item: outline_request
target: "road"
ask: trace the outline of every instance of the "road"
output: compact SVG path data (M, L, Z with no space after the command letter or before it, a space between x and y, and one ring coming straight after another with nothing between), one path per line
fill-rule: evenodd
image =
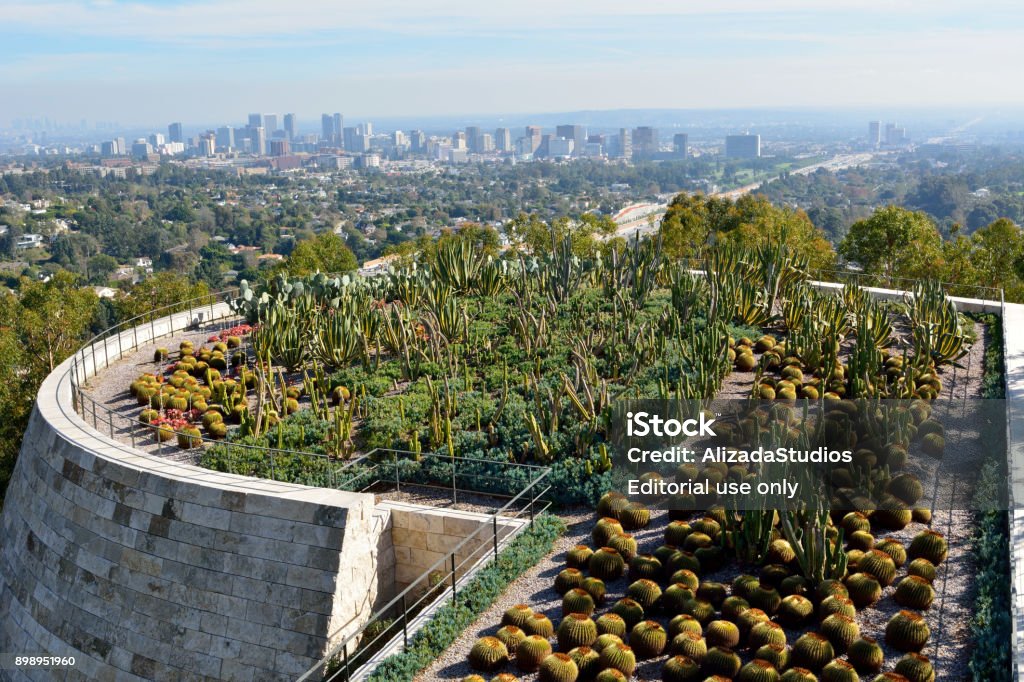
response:
M613 217L618 226L614 236L631 236L637 232L644 234L655 231L661 218L665 214L668 204L643 203L627 206ZM872 160L874 153L866 152L851 154L843 154L788 172L792 175L807 175L823 169L833 172L866 163ZM757 190L765 184L780 178L780 175L768 179L730 190L715 193L711 196L718 198L728 198L733 200Z

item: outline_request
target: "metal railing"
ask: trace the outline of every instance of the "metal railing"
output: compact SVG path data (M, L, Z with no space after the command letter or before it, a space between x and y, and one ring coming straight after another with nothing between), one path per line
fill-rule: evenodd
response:
M332 634L328 640L344 637L331 648L325 657L299 678L299 682L325 679L348 682L361 677L385 658L408 647L411 638L443 604L458 599L459 590L471 581L476 571L499 556L500 552L521 530L532 531L534 518L553 504L544 498L552 487L545 483L550 469L533 465L517 465L530 467L535 473L527 485L481 522L477 529L440 557L415 580L385 604L374 611L364 623L348 634L344 634L347 626ZM528 521L514 522L521 517L528 514Z

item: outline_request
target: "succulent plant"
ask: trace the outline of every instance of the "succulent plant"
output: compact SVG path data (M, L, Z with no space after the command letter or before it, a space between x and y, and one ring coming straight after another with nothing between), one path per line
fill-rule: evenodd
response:
M764 660L769 662L778 670L783 670L788 666L789 660L789 651L787 647L783 645L773 644L766 644L757 648L754 654L754 658Z
M578 679L583 680L592 680L601 669L600 658L600 652L588 646L582 646L570 650L568 654L575 664L579 673Z
M791 664L798 667L805 668L812 671L819 671L835 657L834 649L828 638L823 634L813 632L802 635L793 645L791 655Z
M921 615L911 611L902 610L891 618L886 625L885 639L888 644L899 651L908 652L920 652L930 636L930 630L925 620Z
M520 643L516 651L516 664L519 669L525 672L533 672L538 670L542 661L552 653L552 648L547 638L540 635L530 635Z
M615 644L619 644L624 643L624 640L619 636L609 633L600 634L592 647L595 650L599 652L608 646Z
M632 578L646 578L654 580L658 579L663 573L663 568L661 562L654 555L637 555L634 550L634 554L629 560L629 573Z
M704 581L699 584L696 594L697 598L709 602L717 608L723 603L728 593L728 589L725 584L709 581Z
M853 511L846 514L841 521L841 525L848 535L852 535L855 532L861 531L870 533L871 527L871 522L867 515L859 511Z
M897 568L902 567L906 562L908 557L906 549L902 543L893 538L886 538L877 544L876 549L889 555Z
M761 659L756 658L743 666L735 678L736 682L778 682L780 675L777 669L771 662Z
M714 620L709 623L704 631L708 646L718 646L733 649L739 646L741 638L740 630L736 624L726 620Z
M498 629L495 635L505 646L508 651L513 652L517 650L519 644L527 637L527 633L518 627L511 625L505 625Z
M637 556L637 541L630 533L620 533L609 538L607 545L617 551L623 558L627 562L631 562L633 558Z
M755 608L751 608L744 611L736 618L736 622L741 632L741 636L747 637L754 626L759 623L769 621L770 617L765 612L760 609Z
M786 634L781 625L771 621L762 621L752 626L747 637L747 644L751 649L756 649L766 644L771 644L786 645Z
M628 531L640 530L647 527L650 522L650 511L644 504L637 502L632 502L625 506L621 511L619 515L621 522L622 528Z
M202 434L199 429L193 426L186 426L176 434L178 447L184 449L196 448L202 446Z
M828 597L820 603L818 609L819 618L823 620L829 616L835 614L840 614L852 618L856 617L856 608L853 603L849 598L838 595Z
M750 589L746 598L752 607L760 609L770 615L774 615L778 610L782 602L782 598L778 591L772 588L760 584Z
M850 644L847 650L847 658L859 673L878 673L881 669L884 662L884 653L881 647L874 638L867 636L861 636Z
M678 614L669 621L667 629L670 637L674 637L679 634L685 632L695 633L701 637L703 634L703 626L699 621L689 614Z
M619 614L611 613L606 613L598 617L596 621L597 630L599 635L609 633L621 637L625 637L628 630L626 623Z
M900 530L906 527L912 520L912 513L910 509L906 507L905 503L894 498L888 498L879 505L878 508L872 516L873 520L883 527L895 530Z
M524 631L526 630L526 623L531 615L534 614L534 610L525 604L517 604L509 608L502 615L502 625L511 625Z
M714 544L714 540L708 535L704 533L693 531L686 538L682 546L685 551L693 552L698 549L710 547Z
M683 631L673 637L670 644L670 650L672 654L685 656L699 663L703 661L708 650L707 643L698 632L687 631Z
M662 560L662 564L666 566L668 570L673 573L683 570L687 570L699 575L702 571L701 563L697 556L691 552L683 550L674 550L667 558L667 560Z
M708 602L699 599L695 599L683 605L682 612L691 615L703 624L710 622L714 618L715 614L714 606Z
M853 618L837 613L829 616L823 620L820 626L821 633L827 637L838 654L844 654L848 647L860 634L859 627Z
M932 456L941 456L945 449L945 440L943 436L937 433L928 433L922 440L922 448L925 453Z
M597 675L594 682L628 682L628 678L626 675L614 668L610 668L601 671Z
M840 659L836 659L824 666L820 676L821 682L860 682L860 678L854 666L848 662Z
M676 521L671 521L666 528L665 535L665 541L667 545L682 546L686 538L692 531L690 524L686 521L678 520Z
M588 616L594 613L595 609L595 603L591 595L585 590L581 588L573 588L565 592L562 601L562 611L563 615L574 613L580 613Z
M737 675L741 668L742 664L740 657L730 649L719 647L713 647L708 650L702 665L702 671L711 675L720 675L724 677L732 679Z
M750 590L759 585L759 581L756 577L746 574L742 574L733 579L732 584L732 591L734 595L739 596L748 600Z
M725 599L720 606L720 610L723 618L735 622L739 615L745 611L751 608L750 604L743 598L738 596L730 596Z
M937 572L936 566L927 559L923 558L916 558L909 563L907 571L908 575L921 577L930 583L934 582Z
M681 583L675 583L666 588L661 598L661 604L665 611L672 614L676 614L680 613L687 603L696 598L695 592Z
M555 579L555 588L558 593L564 595L569 589L580 587L585 577L583 573L579 569L573 568L566 568L559 573Z
M846 582L846 586L849 591L849 597L853 602L857 608L863 608L875 603L880 599L882 591L881 584L876 577L868 573L859 572L849 576Z
M623 573L625 569L625 562L620 554L610 547L601 547L591 557L588 565L590 574L593 576L603 580L613 580L619 578Z
M894 672L903 676L910 682L934 682L935 676L935 672L933 666L928 658L918 653L908 653L895 664Z
M797 595L806 596L810 591L810 585L807 579L800 575L792 575L783 579L779 584L778 589L783 596Z
M922 558L926 559L936 566L942 563L948 555L948 543L941 533L931 530L924 530L913 538L908 549L908 556L912 559Z
M462 677L460 682L487 682L485 678L479 675L473 674Z
M847 545L850 550L858 550L862 552L867 551L873 548L875 543L875 538L871 533L861 530L856 530L848 536Z
M872 549L863 555L857 564L858 571L871 574L877 578L882 587L890 585L894 581L897 569L894 561L888 554L880 550Z
M815 589L815 594L819 600L823 600L830 596L837 596L849 597L849 592L846 586L840 580L834 579L828 579L819 583Z
M626 597L616 602L612 607L611 612L621 617L624 621L628 628L632 629L635 625L644 619L645 612L641 604L630 598Z
M505 665L509 659L509 655L505 645L497 637L483 637L478 640L471 649L468 657L470 665L475 669L487 672L491 672Z
M684 655L674 655L667 660L662 669L662 680L665 682L696 682L701 679L700 664L696 661Z
M538 673L538 682L576 682L579 675L579 671L576 664L568 654L562 653L554 653L542 660Z
M596 546L601 547L606 546L609 539L613 536L625 531L619 520L609 517L603 517L597 521L592 531L592 538Z
M657 583L648 579L641 579L632 583L627 589L627 596L641 605L645 612L652 610L658 602L662 595L662 591Z
M812 671L799 667L792 667L785 671L780 678L780 682L818 682L818 679Z
M926 508L916 508L912 510L912 519L917 522L927 524L931 523L932 519L932 513L930 509Z
M628 677L632 676L636 669L636 656L632 648L625 644L611 644L601 650L600 657L603 666L616 669Z
M627 496L616 491L610 491L601 496L596 506L597 514L601 517L606 517L617 518L617 512L613 512L628 502Z
M549 638L554 635L554 626L550 619L545 615L541 613L534 613L528 617L523 628L529 635L537 635Z
M685 569L681 569L673 572L670 579L670 583L677 584L681 584L691 590L696 591L699 586L700 582L698 575L691 570Z
M167 348L159 347L154 352L153 361L157 363L165 361L168 357L169 353Z
M902 606L922 610L929 609L935 597L935 593L929 581L922 577L914 575L909 575L901 580L896 589L894 596L895 600Z
M582 613L569 613L559 624L556 635L559 649L566 651L581 646L589 646L595 642L599 634L597 626L588 616Z
M668 633L657 621L647 620L639 623L633 627L629 637L629 641L636 655L640 658L650 658L660 655L668 644Z
M588 566L590 558L594 551L587 545L577 545L566 552L566 562L569 568L582 569Z
M919 501L923 495L923 487L919 479L914 475L907 473L902 473L892 478L886 487L886 492L908 505L912 505Z
M814 604L808 599L799 595L791 595L782 599L778 614L779 620L793 627L801 625L809 620L814 615Z
M586 577L581 584L579 588L586 591L592 598L596 604L603 604L605 599L606 589L604 581L595 577Z

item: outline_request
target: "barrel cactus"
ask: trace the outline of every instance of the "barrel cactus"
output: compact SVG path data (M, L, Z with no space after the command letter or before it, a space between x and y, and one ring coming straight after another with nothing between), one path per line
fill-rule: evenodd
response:
M778 682L780 679L780 674L773 664L765 660L756 658L743 666L735 678L736 682Z
M841 614L832 614L822 621L820 628L821 633L825 635L832 644L836 652L840 654L844 653L848 647L860 634L859 627L854 619Z
M648 579L641 579L632 583L627 589L627 596L641 605L645 611L651 610L658 602L662 595L662 591L657 583Z
M628 677L617 669L611 668L600 671L595 678L594 682L628 682Z
M539 635L530 635L519 644L516 651L516 664L519 669L525 672L534 672L539 669L541 662L552 653L552 648L547 638Z
M785 671L780 678L780 682L819 682L818 679L812 671L799 667L793 667Z
M695 633L701 637L703 633L703 626L699 621L689 614L680 614L675 616L670 620L667 628L670 636L674 637L679 634L685 632Z
M788 666L789 660L789 651L787 647L783 645L773 644L765 644L755 650L754 658L764 660L769 662L778 670L783 670Z
M595 604L591 595L585 590L581 588L573 588L566 592L562 600L562 611L563 615L573 613L581 613L589 616L595 612Z
M749 598L750 591L759 584L759 580L755 577L747 574L742 574L733 579L732 584L732 591L733 595L739 596L745 599Z
M770 617L765 612L760 609L755 608L751 608L742 612L736 619L737 624L740 629L742 637L748 636L753 627L759 623L769 621Z
M621 644L625 641L620 637L610 633L606 633L599 635L592 648L599 652L605 648L614 644Z
M924 618L919 614L904 610L896 614L888 621L885 631L885 639L888 644L899 651L908 652L920 652L930 636L930 630Z
M568 654L562 653L555 653L545 658L541 663L538 673L538 682L576 682L579 672L576 664Z
M581 584L579 588L586 591L592 598L596 604L603 604L605 599L606 589L604 581L599 578L593 577L586 577Z
M738 596L730 596L723 601L720 607L723 618L735 622L739 615L745 611L751 608L750 604L743 598Z
M698 575L691 570L685 569L681 569L672 573L670 580L671 583L676 584L680 584L691 590L696 591L699 586L700 582Z
M623 529L630 531L643 529L649 525L650 521L650 510L640 502L632 502L622 509L619 515Z
M930 660L926 657L918 653L908 653L896 663L894 671L904 677L911 682L934 682L935 676L935 672Z
M696 682L701 679L700 672L700 664L692 659L682 655L676 655L669 658L664 665L662 671L662 680L665 682Z
M715 610L713 605L708 602L699 599L695 599L683 605L682 612L691 615L703 624L710 622L715 617Z
M596 621L596 625L599 635L609 633L621 637L625 637L628 629L626 623L620 615L612 613L606 613L598 617Z
M926 559L936 566L942 563L948 555L948 543L942 534L931 530L924 530L913 538L908 549L908 556L912 559L922 558Z
M721 647L712 647L708 651L704 659L702 667L703 672L713 675L720 675L731 679L736 677L742 667L742 663L740 657L736 653L729 649Z
M618 510L628 504L628 499L626 495L616 491L609 491L603 495L599 500L596 507L597 514L601 517L606 517L617 518Z
M774 615L778 610L782 602L782 598L778 591L773 588L768 587L759 584L751 589L746 598L752 607L760 609L770 615Z
M840 659L836 659L829 663L822 669L820 677L821 682L860 682L860 678L854 666L848 662Z
M934 582L937 572L936 566L926 558L916 558L910 562L907 569L908 575L921 577L930 583Z
M474 669L489 672L496 670L506 664L509 659L508 651L502 641L495 637L483 637L476 642L471 649L468 658L470 664Z
M595 642L599 634L596 623L583 613L569 613L560 623L556 633L559 649L566 651L581 646L589 646Z
M929 609L935 597L935 593L929 581L919 576L909 575L901 580L896 589L894 596L895 600L902 606L922 610Z
M674 550L666 559L662 559L663 565L666 565L669 571L674 572L681 570L688 570L696 574L700 574L703 569L700 561L694 553L687 551Z
M510 625L500 627L495 635L505 646L508 651L513 652L517 650L519 644L527 637L527 633L520 628Z
M734 649L740 644L740 631L737 625L727 620L715 620L708 623L705 631L705 635L708 645L724 647Z
M827 598L820 603L818 610L818 615L823 620L829 616L837 613L852 618L856 617L856 608L853 603L849 598L838 595L834 595Z
M847 658L859 673L878 673L881 669L884 662L884 654L881 647L874 638L867 636L862 636L850 644L847 650Z
M620 554L615 550L609 547L600 547L591 557L588 564L590 575L603 580L613 580L618 578L623 574L626 565L624 560Z
M503 625L512 625L524 630L528 619L533 615L533 611L531 607L525 604L519 604L511 607L504 612L501 621Z
M704 581L699 584L696 594L697 598L713 604L716 608L721 606L728 594L728 589L724 584L711 581Z
M691 659L699 663L703 661L707 653L707 642L703 639L699 633L693 632L685 631L676 635L672 640L670 646L671 653L675 655L681 655Z
M878 579L874 576L868 573L855 573L847 578L846 586L849 591L849 597L853 602L857 608L862 608L875 603L881 598L882 591L882 587Z
M590 558L594 551L587 545L577 545L566 552L566 562L569 568L582 569L588 566Z
M771 621L764 621L754 625L750 630L747 640L747 646L755 649L766 644L773 644L786 645L786 634L784 629L778 624Z
M461 678L460 682L488 682L485 678L479 675L475 674L471 674Z
M637 554L638 548L636 539L630 533L620 533L609 538L607 545L618 552L626 562L630 562Z
M827 637L819 633L811 632L803 635L797 639L792 648L791 655L791 664L795 666L813 671L819 671L835 657L835 650Z
M639 603L630 598L626 597L615 603L612 607L611 612L621 617L630 629L640 622L644 619L644 609Z
M893 561L897 568L903 566L906 562L908 557L906 549L902 543L893 538L885 538L874 548L888 554Z
M685 521L671 521L666 528L665 535L665 542L670 545L681 546L687 537L692 531L690 524Z
M646 555L637 555L632 557L629 562L629 573L631 577L639 579L640 578L657 579L663 572L662 562L653 555L648 554Z
M823 600L830 596L837 596L849 597L849 592L846 586L840 580L834 579L828 579L819 583L816 587L814 591L819 600Z
M599 547L607 545L608 541L612 536L624 532L623 526L617 519L609 517L603 517L597 521L592 531L592 538L595 544Z
M619 671L628 677L632 676L636 669L636 656L633 650L630 646L623 644L613 644L601 650L600 656L602 665L606 667L613 668Z
M814 604L808 599L799 595L791 595L782 599L778 614L780 621L794 627L799 626L808 621L814 615Z
M657 621L647 620L639 623L633 627L629 637L629 641L636 655L640 658L650 658L660 655L666 647L668 642L668 633Z
M523 629L528 633L532 635L538 635L549 639L554 633L554 628L553 624L549 618L543 614L539 613L534 613L527 619Z
M575 664L579 673L579 679L584 680L592 680L601 669L600 658L600 653L592 648L587 646L582 646L570 650L568 654Z
M675 583L666 588L661 598L661 604L665 611L669 613L679 613L687 603L695 599L697 594L690 588L681 583Z
M583 573L579 569L573 568L566 568L556 576L554 584L557 592L564 595L569 589L580 587L585 577Z
M874 549L865 553L858 563L858 570L861 572L869 573L875 576L883 587L891 584L895 579L897 569L895 563L888 553Z

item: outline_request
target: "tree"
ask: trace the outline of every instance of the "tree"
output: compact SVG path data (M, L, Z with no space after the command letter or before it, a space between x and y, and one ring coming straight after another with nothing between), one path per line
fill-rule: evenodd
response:
M332 273L343 273L355 271L358 267L355 256L340 237L332 232L326 232L313 239L301 241L296 245L287 262L286 268L292 275L301 276L317 272Z
M153 312L159 309L207 296L210 290L205 282L192 283L187 276L169 271L162 271L138 283L115 299L114 303L119 321L124 321ZM156 316L165 315L170 311L163 311Z
M878 209L870 218L854 223L840 245L839 252L843 257L860 265L866 273L894 277L919 279L935 275L942 263L942 238L931 218L923 212L914 212L894 205Z
M25 348L37 373L45 368L45 373L52 371L56 365L76 349L95 314L99 299L91 289L78 287L76 277L70 273L63 271L56 274L46 283L25 279L21 281L20 310L18 314L18 325Z
M105 254L99 254L89 259L87 263L87 276L90 283L100 285L106 284L117 269L119 263L112 256Z

